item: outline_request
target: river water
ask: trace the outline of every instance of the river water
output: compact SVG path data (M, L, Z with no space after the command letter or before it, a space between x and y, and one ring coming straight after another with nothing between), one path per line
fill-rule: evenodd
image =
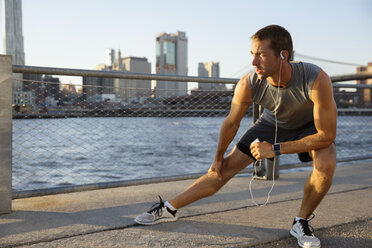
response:
M25 190L84 184L187 174L207 171L213 159L218 140L219 130L224 118L216 117L155 118L151 117L139 118L114 118L78 118L56 119L19 119L13 120L13 190ZM338 121L338 129L336 142L338 158L371 154L372 136L372 116L339 116ZM252 122L251 118L247 117L242 122L241 127L234 141L229 147L229 151ZM285 164L298 162L296 155L283 155L281 159L281 164Z

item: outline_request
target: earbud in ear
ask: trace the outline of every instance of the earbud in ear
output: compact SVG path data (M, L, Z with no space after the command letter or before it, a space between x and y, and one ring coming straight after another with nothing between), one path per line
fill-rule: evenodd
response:
M283 54L283 49L280 53L280 56L283 61L285 58Z

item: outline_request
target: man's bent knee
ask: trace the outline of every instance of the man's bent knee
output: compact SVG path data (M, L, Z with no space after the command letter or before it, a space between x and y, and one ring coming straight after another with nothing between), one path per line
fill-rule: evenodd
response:
M333 175L336 165L336 149L334 144L332 144L332 145L326 148L321 149L314 151L312 151L313 163L314 169L320 173L327 175Z

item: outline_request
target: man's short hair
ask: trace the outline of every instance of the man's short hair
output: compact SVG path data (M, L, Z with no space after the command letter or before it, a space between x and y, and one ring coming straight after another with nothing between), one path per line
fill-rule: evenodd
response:
M266 40L270 40L270 44L271 50L272 48L278 57L281 50L287 50L289 54L289 60L291 60L293 55L293 48L292 39L290 33L284 28L278 25L269 25L257 31L251 38L253 40L255 39L261 41Z

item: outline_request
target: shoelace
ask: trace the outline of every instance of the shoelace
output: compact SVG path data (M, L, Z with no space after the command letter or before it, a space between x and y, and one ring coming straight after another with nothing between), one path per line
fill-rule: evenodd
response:
M160 202L153 205L151 208L148 212L150 214L155 214L155 215L160 217L162 214L162 210L163 212L162 208L164 207L164 203L161 197L159 195L158 197L160 198Z
M306 219L300 219L299 221L301 225L302 229L305 234L305 235L309 236L313 236L312 235L314 231L314 229L309 225L309 221L313 219L316 216L313 214L311 214L309 218L310 219L304 220Z
M306 236L312 236L313 231L314 232L313 228L309 225L308 220L301 220L303 219L299 220L299 221L301 225L302 229Z

